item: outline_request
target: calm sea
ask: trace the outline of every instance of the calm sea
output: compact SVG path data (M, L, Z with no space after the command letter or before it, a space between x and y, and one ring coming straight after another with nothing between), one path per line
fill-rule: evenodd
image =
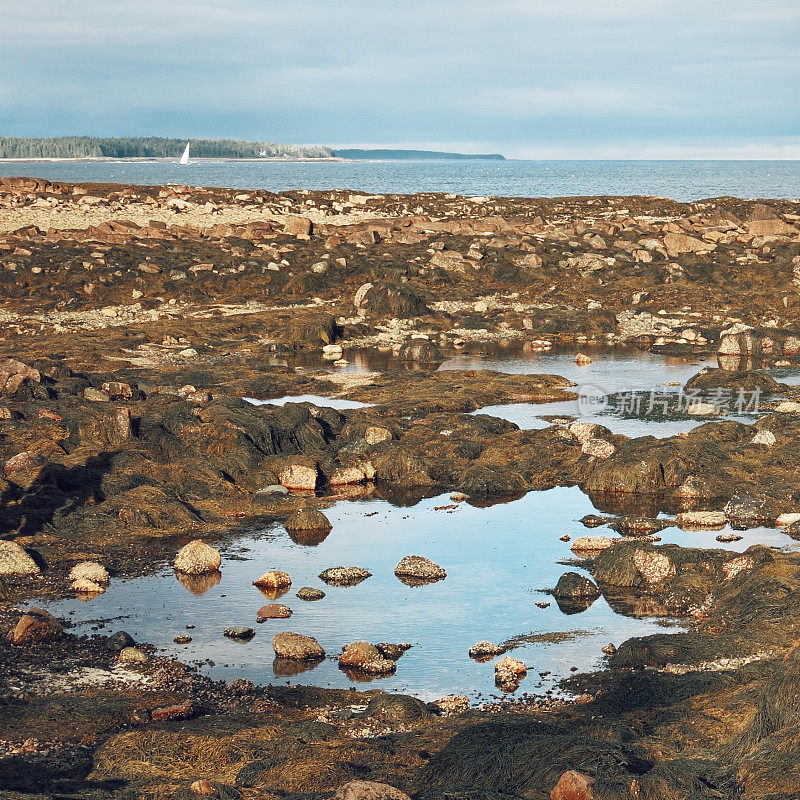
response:
M173 162L0 162L0 176L23 175L63 181L120 183L146 185L174 183L276 191L303 189L316 190L345 189L369 193L391 193L444 192L475 196L546 197L612 195L654 195L686 201L723 196L800 199L800 161L507 161L420 161L406 162L374 161L305 163L297 162L257 162L201 161L183 167Z

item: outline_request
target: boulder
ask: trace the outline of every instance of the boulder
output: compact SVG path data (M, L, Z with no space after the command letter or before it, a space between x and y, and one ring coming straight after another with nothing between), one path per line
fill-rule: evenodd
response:
M318 531L331 532L332 526L327 517L320 511L312 509L295 511L286 521L284 525L287 531Z
M387 784L371 781L355 780L341 786L332 797L332 800L410 800L409 796L397 789Z
M505 652L504 648L494 643L487 641L481 641L473 645L469 650L469 657L475 659L485 659L494 657Z
M26 552L24 548L15 542L9 541L0 541L0 575L38 575L41 571L39 567L31 556Z
M15 645L21 645L36 644L50 641L60 638L64 634L63 626L50 613L43 609L32 607L25 612L9 635L9 641Z
M676 568L673 562L666 553L651 551L637 550L633 555L633 563L637 571L648 585L656 585L672 579L676 573Z
M397 661L406 652L411 648L411 644L406 642L402 643L377 643L375 646L383 658L393 661Z
M581 449L582 453L596 458L605 459L613 455L616 451L616 447L612 443L600 438L594 438L586 441L582 444Z
M239 640L246 641L252 639L255 635L255 631L250 627L234 625L236 626L230 626L223 631L223 635L229 638Z
M600 596L600 592L597 586L588 578L576 572L567 572L562 575L553 591L553 595L557 598L590 598L595 599Z
M372 674L389 674L395 671L396 667L395 661L383 657L376 647L368 642L358 641L345 646L338 660L339 666L346 669L352 669Z
M69 574L69 579L76 581L80 580L91 582L100 586L105 586L109 583L110 579L108 572L101 564L94 562L81 562L73 567Z
M261 589L265 589L270 590L287 588L291 586L291 577L285 572L277 570L269 570L253 581L253 585Z
M677 523L680 528L688 530L715 529L720 529L724 527L726 522L725 514L723 512L707 511L690 511L679 513L677 517Z
M198 575L217 571L221 564L221 555L218 551L200 540L193 540L179 550L173 565L176 571L191 575Z
M673 257L678 255L691 253L698 254L708 253L716 248L715 244L684 234L678 233L667 233L664 237L664 245L669 256Z
M273 647L277 658L302 661L307 660L317 660L325 657L325 652L316 639L292 632L283 632L275 635L273 639Z
M321 580L331 585L348 586L356 585L369 577L373 574L362 568L354 566L339 566L326 569L319 576Z
M577 572L568 572L562 575L553 591L553 595L562 613L569 614L583 613L601 595L598 587L590 580Z
M300 464L291 464L282 469L278 475L280 484L288 489L312 491L316 489L318 475L318 471L316 466Z
M360 314L390 316L394 318L409 318L429 314L430 310L420 296L406 286L375 282L363 284L355 293L353 302L356 309Z
M257 612L257 620L260 622L270 619L283 619L291 617L292 613L290 608L282 604L276 603L263 605Z
M438 581L444 579L447 575L445 569L429 559L425 557L417 555L409 555L402 558L395 568L395 575L400 578L409 578L421 581L428 582Z
M729 500L724 509L724 514L732 526L740 528L754 527L765 524L771 525L778 516L774 501L765 495L736 495Z
M506 656L495 662L495 684L502 689L507 690L511 690L515 689L527 674L527 668L524 662L510 656Z
M593 790L594 778L591 777L575 770L570 770L563 773L560 777L556 785L552 790L550 794L551 800L591 800L595 797Z
M569 424L567 429L578 442L582 445L591 440L600 438L612 434L611 430L599 424L576 421Z
M417 722L431 717L432 713L422 701L414 697L397 694L381 694L372 698L369 702L363 716L368 718L372 718L382 722L393 724L401 724Z
M326 596L324 591L318 589L313 587L301 587L295 595L300 599L306 601L314 601L322 599Z
M107 638L105 646L107 650L114 652L120 652L126 648L133 647L136 643L132 636L125 631L119 631Z
M432 341L425 339L411 339L403 344L397 356L403 361L416 362L441 363L444 359L438 347Z
M308 217L291 215L286 217L284 224L284 233L296 236L310 236L313 230L313 223Z
M464 695L454 695L450 694L435 701L431 704L444 716L463 713L470 709L470 701L468 697Z
M614 545L615 540L609 537L597 536L586 536L576 538L571 545L570 549L576 553L581 553L604 550Z

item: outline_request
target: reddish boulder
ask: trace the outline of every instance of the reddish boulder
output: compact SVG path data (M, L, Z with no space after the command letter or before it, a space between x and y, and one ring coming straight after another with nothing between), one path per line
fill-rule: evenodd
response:
M63 635L63 627L51 614L43 609L32 607L22 616L9 636L9 641L16 645L35 644L50 641L59 638Z
M562 774L558 782L550 794L551 800L593 800L594 796L592 787L595 782L593 778L575 770L569 770Z

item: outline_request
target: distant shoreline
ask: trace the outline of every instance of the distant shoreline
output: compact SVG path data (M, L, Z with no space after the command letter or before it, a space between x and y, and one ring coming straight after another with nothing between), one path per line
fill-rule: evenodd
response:
M4 157L0 159L0 163L170 163L179 164L178 159L174 157L159 158L155 157L128 157L124 158L102 157L42 157L12 158ZM287 162L291 163L300 162L345 162L354 160L336 157L266 157L250 158L216 157L210 158L199 157L191 159L190 164L194 163L239 162L255 163L262 162Z

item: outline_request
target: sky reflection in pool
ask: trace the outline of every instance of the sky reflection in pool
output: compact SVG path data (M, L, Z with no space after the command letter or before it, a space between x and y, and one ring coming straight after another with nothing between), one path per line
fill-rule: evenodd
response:
M221 582L196 595L183 586L169 567L152 576L112 581L107 592L86 604L72 598L51 604L48 609L79 623L78 632L88 632L96 620L114 619L101 630L107 634L123 628L140 640L186 659L213 660L201 669L215 678L243 677L262 683L281 681L336 687L355 685L331 657L297 676L275 675L271 639L277 631L290 630L316 637L330 656L337 656L343 645L355 640L409 642L414 646L400 659L396 675L364 685L405 692L432 699L451 692L493 694L493 664L472 662L466 653L473 643L486 639L501 643L520 634L573 634L558 643L526 642L513 653L528 664L530 672L519 691L543 691L576 666L584 671L602 665L601 646L663 629L656 620L629 618L615 613L602 597L583 613L566 616L541 588L553 587L567 567L557 561L570 558L569 544L558 540L566 532L573 537L588 533L578 520L595 508L578 488L558 488L543 492L532 492L516 501L480 509L463 503L454 510L434 510L450 503L447 495L422 501L413 507L398 507L381 500L341 501L327 511L334 530L317 545L296 544L280 525L237 540L224 551ZM280 600L294 611L292 618L256 624L256 610L271 601L250 584L269 567L285 570L292 576L293 586ZM745 533L744 541L720 546L710 533L690 533L671 528L661 533L664 542L741 550L758 541L779 546L793 544L782 532L759 529ZM406 554L423 554L445 567L449 576L441 582L419 587L404 586L392 573L397 562ZM359 565L374 575L356 587L328 587L317 576L324 568L337 565ZM239 643L223 637L223 630L233 624L253 626L257 635L248 643ZM302 602L294 593L306 585L323 589L327 596L318 602ZM188 623L193 641L184 647L173 643L173 637L185 632ZM543 683L536 673L548 670L554 673ZM535 602L551 600L547 609L536 608Z

